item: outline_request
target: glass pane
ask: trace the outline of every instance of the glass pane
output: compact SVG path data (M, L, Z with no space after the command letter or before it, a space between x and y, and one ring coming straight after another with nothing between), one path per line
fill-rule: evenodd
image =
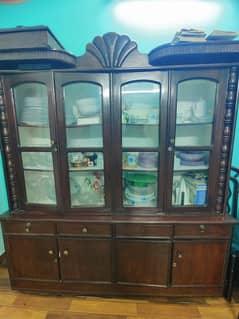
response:
M22 152L22 156L23 166L24 169L34 169L49 170L53 170L53 165L52 154L49 152Z
M64 86L64 90L63 92L64 96L65 116L66 126L73 125L89 124L100 123L102 114L102 89L99 85L92 83L75 83Z
M122 103L122 112L121 116L122 120L122 143L123 147L157 147L159 144L159 126L158 128L160 112L160 85L155 83L143 81L139 81L123 85L121 89Z
M176 131L175 146L209 146L211 145L212 133L212 124L191 125L186 124L188 125L177 125L176 127Z
M123 152L122 159L122 166L124 170L156 170L158 167L158 153L156 152Z
M209 152L207 151L177 151L176 153L175 151L174 164L174 171L183 170L199 170L208 169L209 156Z
M50 132L49 128L48 107L48 97L47 88L44 84L38 83L26 83L15 86L13 90L13 94L16 112L17 123L19 128L19 137L21 146L50 146Z
M26 170L24 171L26 190L27 198L27 202L29 203L42 204L56 204L55 184L53 172L45 171L40 171Z
M101 147L103 146L102 131L102 127L98 125L91 125L93 126L88 126L71 128L67 128L67 147Z
M26 146L26 147L30 146L37 147L47 147L51 146L50 139L50 130L49 128L37 127L23 127L19 126L19 133L20 143L22 147Z
M156 172L152 173L137 172L133 172L123 171L123 206L128 207L157 207L157 181L158 175Z
M103 170L104 166L103 157L103 153L99 152L70 152L72 153L68 153L68 166L70 170Z
M211 145L212 141L213 118L215 106L217 85L214 81L199 79L197 80L190 80L182 82L178 86L176 116L176 131L175 146L207 146Z
M71 203L72 207L84 206L89 207L104 206L105 202L104 197L104 176L102 171L86 172L80 172L72 171L68 174L70 174L70 181Z
M140 125L142 126L134 125L123 125L122 128L122 146L125 147L145 147L143 148L152 147L158 147L159 143L159 130L158 126L148 126Z

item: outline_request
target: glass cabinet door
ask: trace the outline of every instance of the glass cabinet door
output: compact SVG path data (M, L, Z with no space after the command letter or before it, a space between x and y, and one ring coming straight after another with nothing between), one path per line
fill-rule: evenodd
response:
M66 182L69 186L68 194L69 200L69 208L80 208L105 207L106 206L105 181L105 170L106 136L109 138L109 133L105 134L104 111L104 85L100 81L105 77L99 74L99 83L94 82L90 82L90 75L75 75L73 83L66 80L73 77L70 75L66 75L59 79L59 84L61 82L63 102L62 109L65 135L65 139L62 143L65 155L63 166L66 167ZM98 77L94 74L94 80Z
M161 114L166 111L162 109L162 86L168 81L161 75L162 81L159 80L160 76L158 72L157 74L143 74L121 75L120 80L116 79L116 86L119 93L119 105L117 109L120 122L117 130L119 130L119 141L116 142L117 148L121 150L119 155L120 159L119 165L121 168L121 175L118 181L119 187L121 190L121 196L119 196L118 203L119 208L127 210L137 210L141 207L149 210L157 210L162 204L162 188L160 188L160 182L163 157L161 159L161 151L162 147L161 143L162 133L161 120L166 116Z
M15 119L15 126L12 133L13 139L17 142L16 149L17 153L16 160L21 169L17 171L23 181L23 186L20 191L21 195L21 200L25 198L24 202L28 205L46 205L57 206L56 193L55 171L56 159L55 154L56 148L54 130L52 123L55 123L53 106L49 107L48 86L52 85L51 81L47 75L42 76L38 75L33 76L29 75L20 75L13 77L10 76L6 78L7 90L7 94L11 94L11 98L13 107L10 111ZM41 82L37 82L31 79L41 79Z
M123 207L156 207L158 200L158 170L159 148L159 127L160 105L160 84L147 81L137 81L121 85L121 95L122 103L121 107L122 135L122 163ZM143 151L134 152L129 148L141 148ZM148 148L154 148L155 152L147 151Z
M172 179L171 205L175 208L180 207L202 207L207 207L209 204L210 170L209 168L214 161L213 155L214 147L213 137L215 133L215 111L219 112L220 106L217 101L219 87L217 79L201 78L195 78L195 74L193 79L189 79L179 80L176 86L175 108L174 115L175 121L174 134L171 129L170 135L169 148L169 152L171 151L171 157L173 174Z

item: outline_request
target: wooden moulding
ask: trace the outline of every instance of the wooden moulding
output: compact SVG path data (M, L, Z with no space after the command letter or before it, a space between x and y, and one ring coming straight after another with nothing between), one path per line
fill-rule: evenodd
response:
M149 63L154 66L165 65L171 65L182 64L180 65L190 64L231 63L239 63L239 41L207 41L202 43L177 43L175 44L171 43L159 46L152 50L149 54Z

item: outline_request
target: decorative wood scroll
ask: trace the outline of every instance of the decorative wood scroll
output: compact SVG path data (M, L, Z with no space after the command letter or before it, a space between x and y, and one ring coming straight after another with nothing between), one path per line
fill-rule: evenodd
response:
M131 65L140 66L148 66L147 59L147 55L140 54L137 49L137 45L136 42L130 40L128 36L124 35L120 35L113 32L109 32L102 36L98 36L94 38L93 42L88 44L86 48L86 52L84 56L79 57L79 66L107 68L118 68L123 66L127 66L128 60L133 60L133 64L131 61Z

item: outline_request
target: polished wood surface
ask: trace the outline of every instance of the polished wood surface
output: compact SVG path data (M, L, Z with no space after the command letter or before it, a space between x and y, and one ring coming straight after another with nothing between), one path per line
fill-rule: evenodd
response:
M221 298L207 298L171 297L140 299L127 299L123 298L117 299L109 298L58 296L30 294L17 292L10 290L7 269L4 267L0 266L0 319L19 319L101 319L167 319L171 318L184 319L236 319L239 311L239 305L236 298L232 300L231 304L227 303L225 299Z

